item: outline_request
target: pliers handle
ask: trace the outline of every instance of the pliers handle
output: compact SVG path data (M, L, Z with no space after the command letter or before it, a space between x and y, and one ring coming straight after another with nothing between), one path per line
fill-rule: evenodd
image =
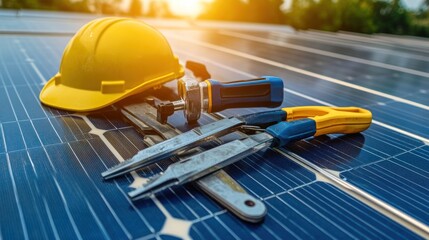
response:
M366 130L370 125L372 120L372 116L371 112L365 109L356 107L337 107L315 106L305 106L301 107L283 108L287 115L286 120L289 121L297 120L307 118L314 120L316 124L316 132L314 136L317 136L332 133L342 133L347 134L360 132Z
M327 134L341 133L345 134L356 133L366 130L370 125L372 120L372 116L371 112L365 109L354 107L336 107L314 106L305 106L303 107L299 107L283 108L282 110L286 115L286 121L267 127L266 131L276 138L275 145L279 146L283 146L292 141L301 139L312 136L317 136Z

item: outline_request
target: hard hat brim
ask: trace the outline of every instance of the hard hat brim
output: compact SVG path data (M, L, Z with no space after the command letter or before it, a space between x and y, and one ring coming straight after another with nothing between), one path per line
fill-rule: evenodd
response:
M70 87L60 84L55 85L55 77L47 82L40 93L40 99L43 104L60 109L64 110L81 112L92 111L100 109L108 106L126 97L131 94L131 91L125 91L120 93L116 93L104 94L99 91L92 91L79 89Z
M136 94L165 83L184 76L184 68L179 64L179 71L170 73L150 80L150 81L143 82L139 85L131 89L123 91L119 93L104 93L101 91L94 91L70 87L62 84L56 84L56 79L61 78L61 74L59 72L45 84L39 95L40 101L47 106L69 111L84 112L98 110L111 105L118 101L123 99L131 95Z

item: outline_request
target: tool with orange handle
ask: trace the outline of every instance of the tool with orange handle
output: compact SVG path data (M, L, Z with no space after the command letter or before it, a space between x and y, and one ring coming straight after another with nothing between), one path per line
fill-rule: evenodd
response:
M222 168L256 152L271 147L279 147L284 146L291 142L313 136L338 133L349 134L364 131L371 125L372 115L368 110L354 107L338 107L308 106L306 107L298 107L284 108L280 110L258 113L225 119L199 127L173 138L143 150L135 155L139 157L128 160L102 174L106 178L114 177L161 160L196 145L212 136L219 136L237 130L256 132L250 135L243 133L244 137L216 147L201 153L192 156L182 161L170 165L163 174L154 176L147 184L129 193L129 197L134 200L144 198L172 186L192 181Z

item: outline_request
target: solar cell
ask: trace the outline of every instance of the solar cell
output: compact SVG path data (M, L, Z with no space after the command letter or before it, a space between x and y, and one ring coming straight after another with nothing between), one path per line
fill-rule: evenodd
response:
M171 159L112 181L103 181L99 173L146 147L140 134L126 122L115 108L110 107L93 113L77 114L41 106L38 96L44 82L57 72L63 49L73 33L84 23L95 17L90 15L52 13L23 11L18 16L12 11L0 11L0 174L2 203L0 207L0 238L8 239L35 238L98 238L113 239L136 238L254 239L316 238L415 239L428 236L428 203L429 139L428 118L428 55L429 47L422 45L413 47L385 38L367 42L366 48L355 46L366 39L343 35L330 35L319 33L290 33L287 37L267 31L257 32L246 32L235 30L231 32L289 43L295 46L304 47L399 67L396 71L373 64L354 61L240 38L209 30L163 29L181 61L192 59L206 63L214 78L222 80L244 79L262 75L277 75L285 79L285 100L282 106L309 105L354 105L371 109L376 121L365 133L353 135L332 135L307 139L278 150L269 149L265 152L256 154L224 169L249 192L264 201L268 208L268 215L263 223L251 224L241 221L212 201L191 185L173 187L149 200L131 202L125 194L141 180L165 169ZM339 185L328 181L294 158L283 154L293 152L313 164L326 170L340 181L349 183L401 211L423 226L423 232L388 213L375 210L373 205L352 196ZM171 124L183 131L189 128L180 112L169 118ZM223 115L230 116L265 110L253 109L224 110ZM204 124L215 120L205 115L198 124ZM318 36L311 40L307 36Z

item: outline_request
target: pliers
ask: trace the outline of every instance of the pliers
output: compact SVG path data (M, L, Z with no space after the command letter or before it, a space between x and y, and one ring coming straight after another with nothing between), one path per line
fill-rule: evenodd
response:
M230 142L192 156L182 161L170 165L163 174L153 176L149 182L142 187L130 192L129 197L134 200L147 197L168 187L192 181L227 166L256 152L267 148L284 146L291 142L313 136L334 133L341 133L345 134L356 133L366 130L370 126L372 119L372 114L368 110L354 107L338 107L308 106L306 107L298 107L284 108L280 110L257 113L244 116L225 119L199 127L149 148L145 149L149 153L146 158L142 158L143 154L138 153L140 161L129 161L117 168L115 176L134 170L144 165L155 162L170 156L178 151L182 151L201 142L212 136L219 136L232 131L241 130L255 133L250 135L242 134L242 138ZM105 172L102 176L112 176Z

